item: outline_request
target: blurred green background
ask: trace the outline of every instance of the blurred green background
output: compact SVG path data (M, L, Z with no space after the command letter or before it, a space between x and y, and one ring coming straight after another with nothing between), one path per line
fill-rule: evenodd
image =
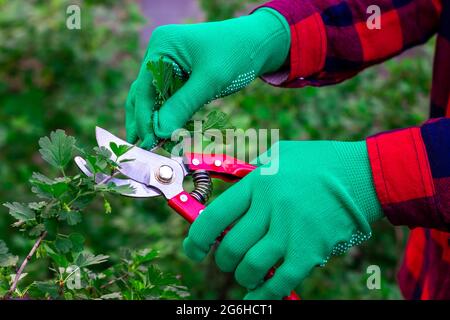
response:
M139 42L139 32L147 23L137 1L80 1L82 30L66 29L66 7L78 1L0 1L0 201L30 201L31 193L27 182L33 171L47 168L38 155L37 139L60 127L76 138L81 146L95 146L94 129L97 124L124 137L124 104L129 86L136 75L145 49ZM433 40L426 45L407 52L400 57L365 71L356 77L339 85L321 88L285 89L273 88L258 80L240 93L212 103L204 112L218 107L230 115L234 126L242 128L279 128L281 139L320 139L357 140L380 131L419 124L426 119L431 78ZM191 263L183 254L181 244L188 227L184 221L170 210L162 199L140 200L116 197L113 201L113 214L103 214L102 203L94 204L76 231L84 234L90 251L117 257L119 248L157 248L160 252L159 264L162 270L178 274L191 293L191 299L241 298L245 292L234 282L232 275L220 274L211 258L200 264ZM384 221L375 225L372 240L339 258L335 258L324 268L316 269L298 290L305 299L401 299L394 277L401 258L408 230L393 227ZM200 0L199 5L206 20L225 19L254 7L258 1L234 0ZM0 207L0 238L6 241L12 252L24 257L33 243L10 226L11 220L6 208ZM373 264L379 265L382 273L381 290L369 290L366 286L366 267ZM48 270L45 260L31 265L27 270L33 279L46 279ZM226 184L216 184L215 195L225 188Z

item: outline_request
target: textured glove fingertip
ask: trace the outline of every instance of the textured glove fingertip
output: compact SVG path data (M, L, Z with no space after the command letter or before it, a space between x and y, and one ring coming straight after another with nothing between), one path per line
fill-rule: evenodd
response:
M137 130L136 130L135 126L127 126L126 129L126 141L131 144L135 144L138 138L137 134Z
M205 257L206 257L207 253L201 249L188 237L183 242L183 248L187 256L191 259L198 262L202 261Z
M151 134L147 134L142 142L141 142L139 146L144 149L149 150L153 148L155 146L156 142L156 138Z
M166 139L170 138L172 134L177 128L171 128L171 121L161 116L159 111L155 111L153 115L153 126L155 134L160 138Z

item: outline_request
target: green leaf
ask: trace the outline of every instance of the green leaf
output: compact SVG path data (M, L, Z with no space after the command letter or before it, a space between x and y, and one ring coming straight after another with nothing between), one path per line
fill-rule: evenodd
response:
M167 100L169 96L170 82L173 81L174 76L173 67L168 63L164 62L162 58L156 61L149 61L147 64L147 69L152 73L153 79L153 84L157 93L157 97L156 101L157 103L157 107L159 107Z
M48 256L53 260L55 264L59 267L67 268L69 264L69 263L65 256L63 255L58 254L54 252L47 252Z
M36 182L40 182L44 184L53 184L54 182L54 181L41 173L37 172L33 172L32 176L30 180L31 184L32 183L36 181Z
M72 205L73 208L78 208L76 209L81 210L84 208L90 203L92 202L96 195L95 192L90 192L78 197L78 199L73 202ZM87 187L93 189L95 188L93 184L91 187Z
M104 147L99 147L94 148L97 156L91 155L87 155L85 156L87 168L93 173L103 173L108 175L111 174L111 168L116 168L120 165L114 161L110 158L112 155L111 151Z
M77 258L75 264L81 268L86 267L92 265L100 264L106 262L109 257L110 256L104 255L98 255L96 256L90 253L84 252L82 252Z
M153 79L152 83L155 88L157 94L156 99L155 108L159 109L162 104L180 88L184 83L183 75L179 74L175 72L173 63L163 60L163 57L158 60L154 61L149 61L147 64L147 69L152 73Z
M120 194L131 194L136 190L130 185L121 185L119 186L114 184L114 183L111 182L107 184L109 190L107 191L114 192Z
M99 168L100 172L104 172L108 165L108 162L103 159L97 159L96 164L97 167Z
M118 145L114 142L110 142L110 147L112 151L118 159L120 157L130 150L134 146L122 145Z
M94 147L94 150L97 155L105 159L109 159L112 155L111 151L105 147L103 146L99 147Z
M158 256L159 252L157 250L151 249L153 250L147 249L141 251L136 254L134 260L139 264L146 262L152 261L153 260Z
M104 206L105 212L106 214L110 214L112 211L111 205L107 199L105 197L104 200Z
M10 253L8 248L3 240L0 240L0 267L7 267L14 266L17 264L18 260L18 256L15 256Z
M61 237L57 237L55 242L55 246L58 251L62 253L66 253L69 252L72 248L72 243L69 239Z
M46 201L42 201L40 202L32 202L28 204L28 207L31 209L38 211L43 209L48 203Z
M32 191L42 198L52 199L53 198L60 198L63 194L67 192L69 188L70 178L58 178L53 180L39 173L34 172L29 182L33 185Z
M26 205L21 203L15 202L11 203L6 203L3 205L9 209L9 214L13 217L19 220L23 221L27 221L31 220L35 218L35 213Z
M75 137L67 136L63 130L59 129L50 133L50 137L44 137L39 140L39 144L41 148L39 151L41 154L43 159L53 166L62 169L72 160L75 142L76 142Z
M54 282L50 281L45 281L47 282L41 281L36 281L38 282L34 282L34 286L40 291L44 294L49 296L52 298L57 298L59 294L59 288Z
M68 224L72 226L77 224L81 222L82 218L80 213L76 211L61 211L59 214L59 219L62 220L66 220Z
M95 156L90 155L86 155L85 159L86 161L86 166L88 167L89 171L93 173L94 174L100 171L97 167L96 165L97 159Z
M77 224L81 222L82 218L80 213L75 211L72 211L67 213L67 223L72 226Z
M56 239L57 231L57 226L58 224L56 220L54 219L46 219L44 222L45 229L47 232L46 240L52 241Z
M207 118L203 126L204 126L203 130L213 129L221 129L227 126L229 119L227 115L223 112L216 110L214 110L207 115Z
M67 300L73 300L73 294L70 292L64 292L64 299Z
M77 233L73 233L69 235L69 238L72 243L72 250L76 252L80 252L84 249L84 245L85 239L81 234Z
M202 132L212 129L217 129L223 131L227 129L234 129L234 126L231 126L229 116L225 113L218 110L214 110L207 114L206 119L202 124ZM186 124L186 129L191 132L194 132L195 127L194 126L194 121L192 120Z
M35 255L38 259L47 257L47 247L43 242L36 250Z
M67 183L63 182L59 182L51 185L42 184L38 186L41 191L46 194L49 195L54 198L59 198L66 192L67 192L69 187Z
M41 223L37 225L30 230L29 235L33 237L37 237L41 235L44 230L45 232L45 225Z

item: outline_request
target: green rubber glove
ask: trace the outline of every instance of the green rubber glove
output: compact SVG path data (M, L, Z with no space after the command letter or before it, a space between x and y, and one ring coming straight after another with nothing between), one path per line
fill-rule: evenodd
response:
M248 16L217 22L183 25L169 25L156 28L152 35L138 77L131 86L126 104L126 129L128 142L135 143L140 137L142 148L151 148L155 143L157 138L170 138L173 131L184 126L196 111L205 104L217 98L228 95L239 90L247 85L258 76L277 70L281 67L287 58L290 46L290 33L288 24L283 16L273 9L263 8ZM146 68L147 61L158 61L161 57L173 62L189 75L188 81L162 106L157 115L153 115L155 96L151 74Z
M237 282L251 290L247 295L246 299L280 299L294 290L315 266L324 265L330 256L343 253L352 246L360 243L371 235L370 224L384 216L375 192L365 142L308 141L304 142L285 141L279 143L279 153L272 147L273 160L258 168L230 188L209 205L192 225L184 242L184 248L188 256L195 260L202 260L223 230L234 224L220 243L215 253L215 260L221 270L227 272L234 271ZM278 173L271 175L263 175L261 169L273 165L278 160ZM262 282L269 269L281 262L274 276L266 282Z

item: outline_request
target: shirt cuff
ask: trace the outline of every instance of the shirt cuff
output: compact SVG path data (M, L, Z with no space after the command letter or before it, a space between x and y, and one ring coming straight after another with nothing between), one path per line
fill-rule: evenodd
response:
M266 74L261 78L272 85L281 85L285 83L296 79L301 80L315 74L319 73L324 67L327 48L327 41L325 27L319 12L307 1L296 1L274 0L255 9L254 11L262 7L266 7L271 8L277 11L285 17L290 27L291 39L291 43L289 63L289 67L270 74Z
M426 149L421 134L420 127L412 127L378 134L367 139L367 147L372 170L373 178L377 194L385 214L391 223L395 225L406 225L410 227L427 227L431 228L441 225L442 220L436 207L434 186Z

